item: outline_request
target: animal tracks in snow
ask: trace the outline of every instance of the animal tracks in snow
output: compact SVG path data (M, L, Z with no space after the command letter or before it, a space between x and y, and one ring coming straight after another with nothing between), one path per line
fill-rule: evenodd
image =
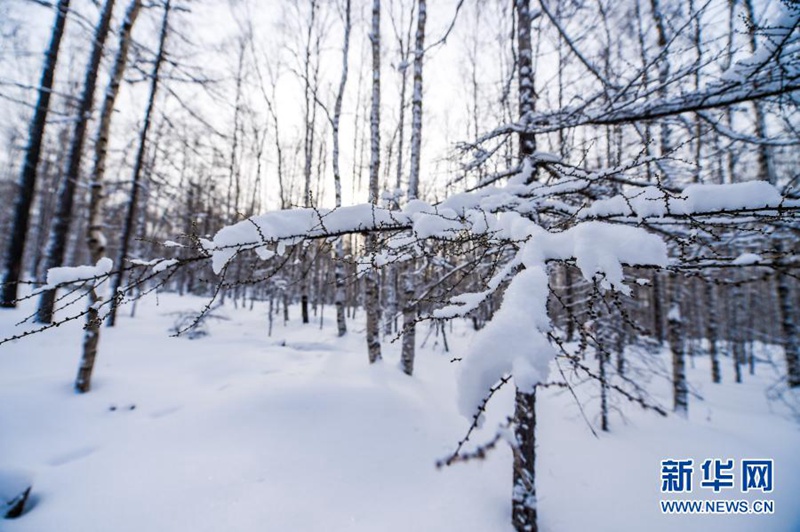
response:
M95 446L82 446L56 455L47 461L46 463L51 466L56 467L68 464L92 455L98 448Z

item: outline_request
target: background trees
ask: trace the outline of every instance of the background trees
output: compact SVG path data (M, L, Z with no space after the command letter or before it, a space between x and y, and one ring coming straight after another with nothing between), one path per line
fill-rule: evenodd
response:
M15 203L15 213L12 219L11 234L5 256L5 268L2 303L3 307L13 307L17 298L17 287L21 272L31 207L36 184L37 172L49 106L57 60L69 8L69 0L64 0L59 2L56 8L56 16L49 45L46 52L38 93L38 98L31 122L27 145Z

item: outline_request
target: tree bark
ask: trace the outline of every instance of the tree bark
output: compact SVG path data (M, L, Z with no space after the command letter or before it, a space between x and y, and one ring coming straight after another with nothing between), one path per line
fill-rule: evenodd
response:
M789 386L793 388L800 388L800 336L797 329L797 320L795 303L791 295L790 278L785 269L780 269L777 276L777 288L783 344L787 368L787 381ZM779 250L783 251L783 244L779 242Z
M515 403L515 426L516 446L514 453L513 490L512 501L512 524L517 532L534 532L538 531L537 516L537 503L535 478L536 440L535 436L536 422L536 390L529 392L524 392L517 389Z
M706 335L709 346L709 353L711 364L711 370L712 382L717 383L721 383L721 376L719 359L717 341L718 343L718 326L716 313L717 311L717 301L714 284L709 280L705 280L704 283L706 293L707 317Z
M769 182L770 184L777 185L777 178L772 151L772 147L765 142L758 145L758 157L759 179ZM744 6L749 20L748 29L749 44L751 53L756 54L758 50L758 45L756 37L757 23L754 6L752 0L744 0ZM766 116L763 105L761 101L756 100L752 102L755 116L755 132L758 138L763 139L768 139L768 132Z
M658 272L654 272L652 276L652 298L651 296L652 306L653 332L655 338L659 344L663 344L665 337L663 319L663 309L662 304L663 298L662 281L662 277Z
M531 29L532 21L530 9L530 0L515 0L518 27L517 32L519 95L519 118L521 125L528 126L535 110L535 98L531 36ZM519 147L521 159L531 156L536 150L536 140L534 134L523 130L519 135Z
M240 124L240 117L242 113L242 93L243 73L245 53L245 44L242 40L239 44L239 52L235 83L235 97L233 123L233 131L231 141L231 146L229 168L229 174L226 211L227 223L232 224L238 220L241 192L241 178L237 161L237 157L239 149L241 125Z
M668 316L668 341L672 357L672 364L674 411L685 417L688 413L688 389L685 366L685 348L683 320L680 309L680 285L673 279L671 290L671 307Z

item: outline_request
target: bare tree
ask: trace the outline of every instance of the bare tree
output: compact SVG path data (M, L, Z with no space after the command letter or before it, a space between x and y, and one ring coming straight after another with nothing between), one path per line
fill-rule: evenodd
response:
M514 467L512 497L512 524L518 532L534 532L538 530L536 488L536 387L532 389L517 389L515 399L515 433L517 446L514 453ZM526 126L531 122L535 108L535 100L533 62L533 52L531 40L531 32L532 20L529 0L515 0L515 11L517 18L517 58L519 102L519 119L524 128L519 137L519 154L522 161L532 157L536 150L536 139L534 134L529 132Z
M123 267L128 257L130 243L132 236L136 229L136 217L138 199L140 192L140 184L149 132L152 122L156 96L160 78L160 71L166 57L166 43L169 30L169 17L171 9L171 0L166 0L164 4L164 12L161 25L158 50L155 58L151 75L148 102L145 112L143 125L139 135L137 152L132 173L131 191L127 205L119 252L115 263L118 267L117 273L113 276L111 286L112 299L108 319L108 326L115 326L118 303L123 296L120 292L125 271Z
M344 30L342 54L342 71L336 98L332 120L333 152L332 164L333 168L335 195L335 204L337 208L342 206L342 190L340 166L340 137L339 130L343 99L348 76L348 58L350 42L351 24L351 0L345 0L344 15ZM344 249L344 237L337 239L335 247L335 258L336 262L334 271L335 291L335 301L338 336L344 336L347 331L345 315L345 301L346 297L344 263L345 258Z
M95 88L106 39L109 31L115 0L106 0L103 6L93 40L92 49L84 80L82 97L80 102L68 158L59 188L57 209L50 228L48 248L46 256L46 269L58 267L63 263L72 218L75 193L80 176L80 169L87 126L93 109ZM52 319L56 290L48 290L41 295L36 319L41 323L50 323Z
M310 13L306 27L304 46L303 75L304 101L304 124L303 145L304 157L303 176L304 180L303 197L303 205L308 208L315 204L312 197L311 178L314 155L315 134L319 69L319 58L321 43L321 33L317 25L318 12L320 7L316 0L309 0ZM309 323L309 282L307 278L308 266L304 266L301 273L301 314L303 323Z
M423 66L424 57L425 29L427 14L426 0L418 0L417 11L417 24L414 53L414 73L412 103L412 114L411 151L408 196L409 201L417 199L419 195L419 183L422 128ZM404 298L403 303L403 335L401 361L403 371L409 375L413 375L416 341L416 332L417 309L415 303L414 262L412 261L405 265L402 282Z
M38 99L31 122L15 204L15 212L5 257L5 268L0 306L7 308L15 308L18 291L18 283L20 278L29 223L30 212L36 187L37 173L47 118L60 45L71 0L59 0L56 9L56 16L44 63L38 91Z
M372 62L372 88L370 122L370 139L369 202L373 205L377 205L379 200L380 137L380 128L381 74L380 69L381 61L380 16L381 4L380 0L373 0L371 30L369 36L371 42ZM380 292L377 273L374 269L370 269L365 275L365 305L367 317L367 342L369 361L373 363L381 359L380 329ZM374 233L368 233L365 238L365 253L371 258L378 250L377 237Z
M119 42L109 82L102 105L96 137L94 155L94 165L91 182L89 210L89 220L86 236L92 262L97 264L105 255L107 238L104 232L104 184L111 120L116 100L126 66L131 42L131 34L142 5L142 0L132 0L127 9L119 31ZM84 393L90 390L92 375L97 354L100 332L101 319L99 309L104 300L94 288L90 290L83 345L83 351L75 386L76 391Z

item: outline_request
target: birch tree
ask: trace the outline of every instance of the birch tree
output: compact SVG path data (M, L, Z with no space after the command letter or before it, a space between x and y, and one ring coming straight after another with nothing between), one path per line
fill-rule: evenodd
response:
M90 196L86 241L92 263L97 264L105 257L107 237L104 231L105 177L111 121L117 96L126 67L130 48L132 31L142 5L142 0L132 0L127 9L119 30L119 41L107 89L103 100L95 142L93 171L91 175ZM104 300L95 288L91 288L89 294L82 356L75 384L76 391L80 393L88 392L91 387L91 380L99 344L101 319L100 308Z
M345 0L344 13L344 31L342 53L342 71L335 102L332 120L333 150L332 163L333 169L335 196L335 204L337 208L342 206L342 189L340 165L340 135L339 131L343 100L348 76L348 61L351 27L351 0ZM335 246L335 261L334 272L337 331L339 336L344 336L347 331L345 313L345 302L346 297L344 263L345 258L344 249L344 237L337 239Z
M5 256L5 270L3 279L0 306L7 308L15 308L18 292L18 283L20 279L23 263L26 239L28 231L31 206L33 202L41 151L60 46L70 5L70 0L60 0L56 6L56 16L45 58L38 90L38 98L30 125L28 140L17 191L11 233Z
M316 0L310 0L309 6L310 12L307 24L304 45L304 54L302 79L304 94L304 122L303 145L304 160L303 173L303 205L308 208L314 205L312 194L312 172L314 156L316 118L319 68L319 58L321 42L320 30L317 26L318 11L320 7ZM303 323L309 323L309 281L307 277L308 266L304 266L301 272L301 314ZM308 262L304 258L304 263Z
M59 188L57 209L50 228L49 240L45 263L48 270L62 265L64 259L70 226L73 216L73 205L80 175L80 171L87 126L93 109L95 88L106 39L109 31L115 0L105 0L94 35L90 57L86 70L83 86L83 93L79 105L69 153ZM41 323L50 323L52 319L56 290L48 290L42 294L37 312L37 320Z
M381 20L380 16L381 4L380 0L373 0L371 26L369 37L371 45L372 69L372 86L370 120L370 154L368 199L370 204L377 207L379 200L380 140L381 69ZM380 292L377 273L372 267L365 275L365 305L367 317L366 330L367 337L368 357L371 364L381 359L380 328ZM365 236L365 254L371 258L378 250L377 235L371 232Z
M409 175L408 200L412 201L418 198L419 192L420 161L422 132L423 63L424 59L425 28L427 16L427 6L425 0L418 0L417 9L417 24L414 49L412 109L411 153ZM413 261L405 265L402 282L403 286L403 334L401 360L403 371L409 375L413 375L416 341L416 333L417 309L415 303L415 291L414 287L415 267Z

